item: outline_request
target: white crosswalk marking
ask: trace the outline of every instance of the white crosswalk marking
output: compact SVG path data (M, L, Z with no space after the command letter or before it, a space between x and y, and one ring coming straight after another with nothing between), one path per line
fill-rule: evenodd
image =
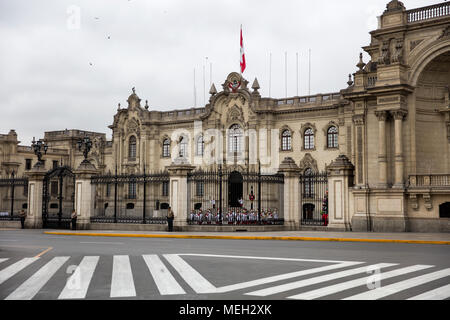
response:
M406 300L442 300L446 299L450 297L450 284L445 286L444 286L424 293L410 298Z
M361 264L363 262L345 262L336 264L309 269L288 273L264 278L236 284L226 286L217 288L217 293L223 293L250 287L265 284L274 282L307 275L311 274L316 273L352 266L357 264Z
M393 266L398 264L386 263L377 264L339 272L311 278L290 283L285 284L248 293L245 295L266 296L275 294L299 288L328 281L353 275L360 273L367 272L367 270L375 268L383 268Z
M0 271L0 284L7 280L35 261L40 258L24 258L19 261Z
M70 257L55 257L41 268L13 292L4 300L31 300L48 281Z
M345 282L319 289L306 292L292 296L287 298L293 299L297 299L310 300L318 298L343 291L349 289L357 287L366 285L371 278L371 276ZM380 281L386 279L417 271L432 267L434 267L430 265L416 265L378 274Z
M132 297L136 296L136 293L133 278L129 257L128 255L115 255L113 258L113 268L111 286L110 297Z
M450 276L450 267L436 272L430 273L420 276L399 282L386 286L372 290L343 299L345 300L373 300L382 298L411 288L429 282L445 277Z
M173 254L163 254L166 259L175 269L181 276L191 287L195 292L200 293L212 293L216 292L216 287L213 285L193 268L177 255Z
M8 260L8 258L0 258L0 263Z
M72 275L67 281L66 285L61 293L57 299L81 299L85 298L91 280L96 267L99 260L99 256L85 256L82 260L79 265L75 270Z
M143 259L144 259L155 282L161 295L185 294L186 293L173 276L157 255L143 255Z

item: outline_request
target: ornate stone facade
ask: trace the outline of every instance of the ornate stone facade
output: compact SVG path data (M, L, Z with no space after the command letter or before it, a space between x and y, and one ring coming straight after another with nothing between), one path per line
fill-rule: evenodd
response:
M353 184L347 190L349 203L345 205L346 228L349 224L353 230L400 231L412 230L425 231L450 230L447 211L442 205L450 201L450 112L448 100L450 81L450 39L448 35L450 15L446 14L430 18L418 18L420 12L442 7L448 11L449 3L409 10L399 1L390 1L380 20L380 27L372 32L370 44L362 48L370 55L370 61L363 63L361 54L352 82L351 76L346 89L332 93L280 99L260 96L257 78L250 89L246 79L236 72L229 73L222 86L222 91L218 92L215 85L211 86L209 103L203 107L160 112L152 109L147 102L143 108L134 87L127 101L127 108L118 107L111 126L113 140L107 141L104 134L74 130L46 132L43 139L49 144L46 167L50 169L50 161L61 161L75 169L83 159L75 144L78 137L90 135L95 143L89 159L101 172L135 173L161 170L179 161L203 168L215 168L219 162L232 167L255 168L260 160L264 172L277 172L284 159L289 156L301 170L324 171L339 155L345 155L354 166L354 179L348 182ZM20 145L15 133L12 129L8 134L0 136L0 174L4 176L14 171L21 174L27 171L25 159L36 159L30 147ZM336 147L327 148L327 132L332 125L336 127L338 138ZM281 150L282 130L290 130L290 150ZM6 210L7 196L2 194L1 210ZM163 154L165 141L169 146L169 154Z

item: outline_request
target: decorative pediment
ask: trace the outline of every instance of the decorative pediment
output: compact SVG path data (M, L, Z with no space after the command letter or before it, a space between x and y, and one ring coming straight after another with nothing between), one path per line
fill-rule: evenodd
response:
M302 172L308 168L310 168L315 172L317 173L318 171L317 161L308 153L306 153L304 157L300 162L299 167L300 168Z
M132 118L128 121L127 126L127 132L130 133L136 133L138 136L140 132L140 127L139 122L134 118Z

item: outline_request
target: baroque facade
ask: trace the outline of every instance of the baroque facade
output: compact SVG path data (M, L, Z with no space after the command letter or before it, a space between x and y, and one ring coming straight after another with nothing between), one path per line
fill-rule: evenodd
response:
M94 143L88 159L100 173L138 174L147 171L160 171L175 164L215 170L219 164L234 170L255 170L260 166L263 173L277 173L287 158L301 175L330 170L331 163L343 155L354 165L344 186L328 182L331 200L342 199L339 205L333 204L329 225L354 230L394 231L450 231L450 203L450 3L444 3L408 11L400 1L392 0L380 17L378 29L371 32L370 44L362 48L370 55L370 60L364 64L361 53L355 73L349 75L347 87L338 92L280 99L260 96L257 78L249 88L249 82L238 73L230 73L223 84L220 92L212 85L208 104L203 107L160 112L153 110L139 98L134 89L128 99L126 109L119 105L112 124L112 140L108 141L105 134L75 130L46 132L43 139L48 145L45 161L46 171L62 164L77 169L84 158L77 146L77 139L88 135ZM9 176L14 171L17 176L22 176L32 169L37 160L31 147L20 145L15 131L11 130L8 134L0 135L0 175ZM284 203L284 217L297 221L301 220L302 212L294 202L288 209ZM10 195L1 188L0 211L8 211ZM26 207L27 191L17 193L17 208ZM284 198L289 199L289 192L298 192L285 187ZM164 201L171 202L167 193Z

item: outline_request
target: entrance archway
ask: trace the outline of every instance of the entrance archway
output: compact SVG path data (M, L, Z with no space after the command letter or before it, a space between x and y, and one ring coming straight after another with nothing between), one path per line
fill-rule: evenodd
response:
M239 207L240 205L239 201L242 197L243 200L243 178L242 174L236 171L234 171L230 173L228 180L228 203L229 207Z

